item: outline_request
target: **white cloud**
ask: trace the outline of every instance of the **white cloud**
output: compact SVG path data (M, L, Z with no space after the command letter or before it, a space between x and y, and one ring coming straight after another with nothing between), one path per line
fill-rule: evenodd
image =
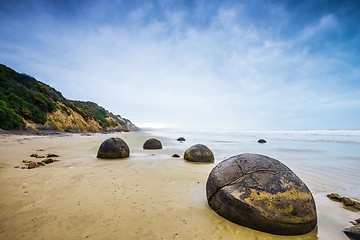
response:
M313 37L320 35L321 35L325 32L335 30L337 30L338 26L337 20L336 19L333 15L329 14L320 18L316 25L310 25L306 27L301 31L299 39L301 41L306 41Z

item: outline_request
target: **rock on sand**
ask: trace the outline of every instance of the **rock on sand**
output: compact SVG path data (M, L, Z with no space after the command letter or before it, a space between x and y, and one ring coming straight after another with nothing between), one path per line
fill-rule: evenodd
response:
M195 162L214 162L214 156L212 152L209 148L204 145L200 144L197 144L187 149L184 154L184 159Z
M149 139L144 143L143 148L146 149L162 149L162 145L160 141L161 140L156 139L152 138L154 139Z
M221 216L235 223L261 231L281 235L296 235L308 233L316 227L317 221L317 217L315 203L312 194L302 180L291 171L288 167L277 160L261 155L248 153L234 156L219 163L211 172L208 178L206 187L207 199L211 208Z
M97 155L97 158L113 159L120 158L124 158L129 157L130 153L130 150L126 142L120 138L110 138L106 140L100 145Z

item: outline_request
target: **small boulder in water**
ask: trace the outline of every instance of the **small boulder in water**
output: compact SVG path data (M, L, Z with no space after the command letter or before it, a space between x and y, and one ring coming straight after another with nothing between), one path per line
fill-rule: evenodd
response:
M130 150L128 146L125 141L120 138L110 138L106 140L100 145L97 155L97 158L112 159L129 157L130 153Z
M266 143L266 140L264 139L260 139L259 138L258 143Z
M172 157L175 158L180 158L180 155L176 154L173 154Z
M146 149L162 149L162 145L161 142L157 139L156 139L152 138L154 139L149 139L144 143L143 148Z
M212 152L207 146L201 144L197 144L187 149L184 154L184 159L195 162L214 162L214 156Z
M348 236L349 239L356 240L360 239L360 218L358 219L356 219L355 222L351 222L354 226L349 227L344 229L344 233Z
M339 194L333 193L329 194L328 193L327 197L334 201L341 202L347 208L349 208L356 211L360 211L360 202L357 201L349 198L347 197L341 197Z
M180 137L176 140L181 142L185 141L185 138L184 137Z

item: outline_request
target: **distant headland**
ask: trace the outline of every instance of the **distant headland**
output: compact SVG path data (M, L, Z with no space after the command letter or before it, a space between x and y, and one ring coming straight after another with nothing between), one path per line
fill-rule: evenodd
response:
M135 131L139 129L129 120L124 118L119 115L115 115L97 104L89 101L75 101L66 99L59 91L45 84L26 74L21 74L0 63L0 128L4 130L16 130L14 129L37 131L45 130L50 131L77 132L100 132L123 131Z

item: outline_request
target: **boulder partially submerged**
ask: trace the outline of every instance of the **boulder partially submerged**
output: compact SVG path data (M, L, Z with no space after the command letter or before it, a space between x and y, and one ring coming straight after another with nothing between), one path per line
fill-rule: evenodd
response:
M197 144L187 149L184 154L184 159L195 162L214 162L214 156L212 152L207 146L201 144Z
M149 139L144 143L143 148L144 149L162 149L162 145L160 140L153 138L154 139Z
M349 239L351 239L355 240L360 239L360 218L358 219L357 219L353 222L351 222L354 226L349 227L344 229L344 233L348 236Z
M360 211L360 202L357 201L347 197L341 197L339 194L335 193L330 193L332 194L328 194L327 197L334 201L341 202L342 202L346 209L347 208L356 211Z
M211 208L221 216L235 223L261 231L281 235L296 235L308 233L316 227L317 221L317 217L315 203L312 194L302 180L298 177L286 166L277 160L261 155L248 153L235 156L225 160L218 164L211 172L208 178L206 189L207 199Z
M126 142L120 138L110 138L106 140L100 145L97 155L97 158L112 159L129 157L130 153L130 150Z

